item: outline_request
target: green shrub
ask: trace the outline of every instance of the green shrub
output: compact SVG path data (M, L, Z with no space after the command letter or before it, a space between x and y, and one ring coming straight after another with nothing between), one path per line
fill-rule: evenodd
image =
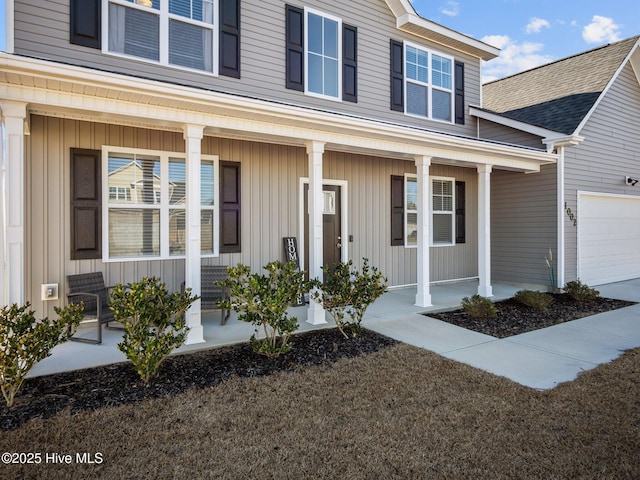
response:
M564 287L564 291L572 298L578 302L584 303L585 302L589 302L594 300L600 295L599 291L592 288L578 280L567 282Z
M29 309L31 303L27 303L20 307L16 304L5 306L0 310L0 388L8 406L13 407L15 396L22 385L27 374L36 363L49 356L52 349L57 345L65 341L75 333L76 329L82 318L83 304L70 304L63 308L53 307L59 317L56 321L45 318L37 322L33 311Z
M497 316L497 310L494 304L488 299L477 294L470 297L464 297L462 300L461 305L464 311L472 318L491 318Z
M323 304L334 320L341 333L347 338L349 338L345 330L349 330L353 337L357 336L362 330L361 323L367 308L372 303L387 290L386 279L376 267L369 267L366 257L363 261L362 273L353 268L351 259L348 263L338 263L329 268L323 267L325 278L324 282L314 294L314 298Z
M175 349L183 344L189 331L184 314L189 307L199 297L191 295L191 290L187 289L181 293L177 292L169 294L164 284L157 277L145 277L139 282L124 286L118 283L113 291L110 306L114 313L114 318L125 326L124 338L117 346L133 364L136 371L144 382L148 383L152 377L156 375L163 360Z
M516 292L513 298L518 302L536 310L541 311L545 311L553 302L553 298L547 293L529 290L521 290Z
M216 284L229 290L229 299L219 302L219 306L239 312L238 319L253 324L255 328L255 333L251 338L252 348L258 353L274 358L291 350L290 337L298 328L297 317L289 317L287 310L289 306L295 304L300 295L309 290L314 282L304 281L304 273L299 271L294 262L284 263L275 260L262 267L267 271L267 275L251 274L249 266L239 264L228 269L228 278L224 281ZM258 330L261 326L265 337L258 340Z

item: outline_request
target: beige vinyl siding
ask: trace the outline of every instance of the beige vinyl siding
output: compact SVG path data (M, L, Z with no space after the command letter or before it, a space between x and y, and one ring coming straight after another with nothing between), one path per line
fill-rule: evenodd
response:
M30 121L31 134L27 137L26 166L27 197L26 206L27 298L42 315L54 315L53 306L65 304L65 275L102 270L108 285L135 281L145 276L159 276L171 291L177 290L184 279L184 260L163 260L104 263L100 260L70 260L70 177L69 164L71 148L100 149L104 145L178 152L184 152L184 140L181 132L167 132L107 124L32 115ZM222 254L217 258L202 259L204 264L234 265L240 262L248 264L257 272L269 261L283 258L282 237L299 236L300 196L300 179L308 176L308 162L305 148L210 137L204 137L201 153L241 163L241 219L242 253ZM346 181L349 229L343 236L353 235L354 241L348 243L349 257L359 267L364 256L388 277L390 286L416 283L416 248L390 247L390 176L415 172L415 164L410 161L327 151L324 156L324 178ZM431 249L431 281L471 277L477 275L477 170L433 164L430 170L431 175L453 177L466 182L467 207L466 244ZM40 286L44 283L59 283L60 300L46 302L40 301Z
M545 150L547 146L542 143L540 136L535 135L482 119L478 119L479 127L479 138L491 140L514 145L526 146L538 149Z
M577 191L598 192L629 195L640 195L640 188L625 185L625 176L640 177L640 88L637 77L628 63L603 98L579 134L585 138L584 142L577 147L567 148L565 155L565 200L569 208L578 216L577 203ZM577 278L577 229L565 214L566 266L566 281Z
M491 175L491 264L493 281L520 283L527 283L544 287L550 285L545 260L550 248L557 260L556 209L556 165L542 166L540 173L530 174L502 171L494 171Z
M358 27L358 103L334 101L312 97L285 88L285 2L278 0L241 0L241 79L208 75L105 54L98 50L69 44L69 0L15 0L16 8L15 35L15 52L19 54L123 74L129 74L160 81L256 97L331 111L470 136L476 136L475 121L468 116L468 104L480 104L480 61L476 58L430 43L412 35L398 31L395 27L396 20L384 0L353 0L346 9L344 3L337 0L313 2L313 9L342 18L343 22ZM465 99L467 115L465 125L458 125L412 117L390 110L390 63L389 42L391 38L413 42L454 57L465 64ZM291 0L291 4L302 7L305 3Z

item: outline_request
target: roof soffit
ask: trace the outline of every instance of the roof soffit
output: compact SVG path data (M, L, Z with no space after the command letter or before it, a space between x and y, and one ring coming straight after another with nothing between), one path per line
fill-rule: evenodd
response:
M108 123L117 122L132 126L179 131L184 124L196 123L206 125L207 134L274 142L278 140L288 144L314 139L339 148L354 148L350 151L408 159L417 154L428 155L456 164L471 166L478 164L490 164L496 167L525 171L538 171L540 165L554 162L556 157L533 150L465 137L459 137L437 132L323 111L310 110L302 107L172 85L38 60L0 54L0 96L9 99L20 99L28 102L32 113Z
M419 16L408 0L385 0L387 4L396 18L397 28L406 32L484 60L490 60L497 57L500 51L499 49Z

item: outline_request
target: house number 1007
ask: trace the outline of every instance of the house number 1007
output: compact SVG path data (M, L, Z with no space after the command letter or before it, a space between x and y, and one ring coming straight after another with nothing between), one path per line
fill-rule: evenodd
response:
M571 222L572 220L573 224L573 227L577 226L577 219L576 217L570 208L568 207L566 202L564 203L565 210Z

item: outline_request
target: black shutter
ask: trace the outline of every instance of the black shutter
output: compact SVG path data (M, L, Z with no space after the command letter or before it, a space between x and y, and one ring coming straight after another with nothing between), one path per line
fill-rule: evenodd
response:
M220 0L220 17L219 60L219 74L222 75L236 78L240 78L240 0Z
M101 0L70 0L70 43L93 48L101 49Z
M92 259L100 259L102 255L101 246L101 203L102 199L101 186L101 151L95 150L71 149L70 177L71 211L70 219L71 229L71 260Z
M464 63L456 61L455 64L455 123L465 125L464 86Z
M240 208L240 200L241 196L240 187L240 162L220 161L220 253L236 253L241 251L241 236L240 227L241 223Z
M391 176L391 177L391 246L404 246L404 176Z
M300 91L304 91L304 10L290 5L285 5L286 13L286 88Z
M465 220L465 189L466 191L465 182L461 181L456 181L455 184L456 206L455 217L455 229L456 227L455 236L456 236L455 243L466 243Z
M343 80L342 78L343 87L342 100L357 103L357 28L349 25L343 24Z
M390 64L391 82L391 110L404 112L404 50L402 42L391 40L390 45L391 60Z

